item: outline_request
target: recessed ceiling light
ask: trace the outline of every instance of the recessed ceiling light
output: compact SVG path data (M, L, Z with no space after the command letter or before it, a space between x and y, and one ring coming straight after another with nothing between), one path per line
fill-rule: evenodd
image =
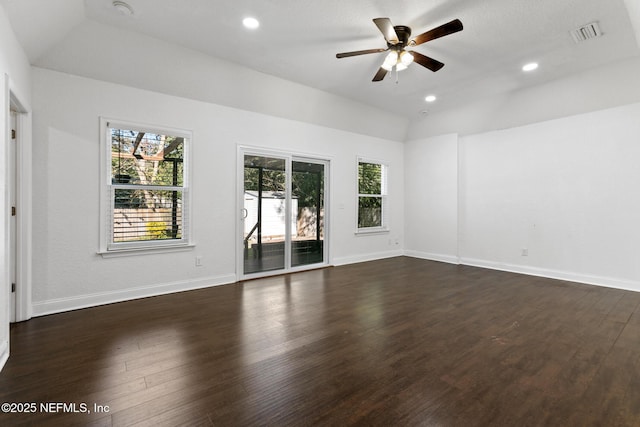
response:
M258 20L256 18L250 17L248 17L243 20L243 25L247 28L252 29L256 29L258 28L260 24Z
M437 99L435 95L429 95L425 97L425 101L428 102L433 102Z
M522 69L523 71L527 72L535 70L538 68L538 63L532 62L534 63L529 63L523 66Z
M123 1L116 0L112 2L113 6L120 15L126 16L130 16L134 14L134 10L133 9L130 5Z

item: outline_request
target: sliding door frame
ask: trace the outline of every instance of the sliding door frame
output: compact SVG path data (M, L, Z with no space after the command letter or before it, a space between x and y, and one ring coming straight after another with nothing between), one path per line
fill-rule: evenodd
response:
M236 275L238 280L243 280L277 275L320 268L329 265L329 251L330 209L329 205L330 197L330 174L331 158L307 153L299 153L281 150L267 149L261 147L242 145L237 145L237 154L236 192L237 196L236 217ZM251 155L285 159L285 187L285 257L283 269L244 274L244 244L243 240L244 226L244 161L245 155ZM292 165L294 161L322 164L324 168L324 192L323 197L324 207L323 230L323 261L319 263L303 265L292 267L291 239L292 191L291 185L292 179Z

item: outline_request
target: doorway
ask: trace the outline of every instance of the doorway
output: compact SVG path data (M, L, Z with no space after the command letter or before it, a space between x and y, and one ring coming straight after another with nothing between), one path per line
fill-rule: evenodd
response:
M285 272L302 270L328 264L327 231L328 161L320 159L255 150L241 149L239 154L242 173L240 179L241 240L239 259L243 260L239 269L242 277L255 277Z
M7 200L9 204L8 220L9 224L8 240L6 244L10 291L9 308L9 322L20 322L30 319L32 314L31 299L31 261L32 257L31 234L31 196L32 192L31 175L32 154L31 147L31 115L11 89L11 85L8 81L9 91L9 102L6 119L9 126L7 139L9 146L7 150L6 167L7 173L6 178Z
M10 297L10 323L16 322L16 288L17 280L16 276L17 266L17 205L16 201L17 177L17 117L18 113L11 107L10 112L10 137L7 164L8 162L8 175L7 188L9 195L10 208L9 229L9 267L11 288Z

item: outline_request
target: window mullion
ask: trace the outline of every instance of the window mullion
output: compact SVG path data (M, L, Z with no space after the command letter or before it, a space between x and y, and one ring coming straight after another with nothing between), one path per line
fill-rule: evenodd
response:
M161 191L184 191L186 187L180 186L170 186L148 185L124 184L110 184L110 187L119 189L128 190L138 190Z

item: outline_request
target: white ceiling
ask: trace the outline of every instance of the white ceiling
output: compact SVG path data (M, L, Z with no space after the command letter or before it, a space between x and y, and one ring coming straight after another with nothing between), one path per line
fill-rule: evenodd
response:
M31 62L37 65L40 57L59 43L78 25L93 21L151 36L272 75L346 97L412 119L424 110L437 111L473 102L478 99L539 84L621 60L640 55L634 29L640 28L629 0L372 0L365 1L325 0L126 0L136 12L132 17L119 15L112 6L112 0L0 0ZM384 58L384 53L339 59L334 56L339 52L386 47L384 39L371 20L377 17L389 17L394 25L409 25L416 35L456 18L463 22L464 30L413 48L446 64L436 74L416 64L399 73L399 82L395 83L395 72L376 84L370 81ZM568 31L596 20L604 33L603 37L576 44ZM259 29L250 32L240 22L247 16L257 17L261 23ZM534 73L522 73L521 66L530 61L539 62L540 68ZM437 94L438 100L432 104L424 103L427 94Z

